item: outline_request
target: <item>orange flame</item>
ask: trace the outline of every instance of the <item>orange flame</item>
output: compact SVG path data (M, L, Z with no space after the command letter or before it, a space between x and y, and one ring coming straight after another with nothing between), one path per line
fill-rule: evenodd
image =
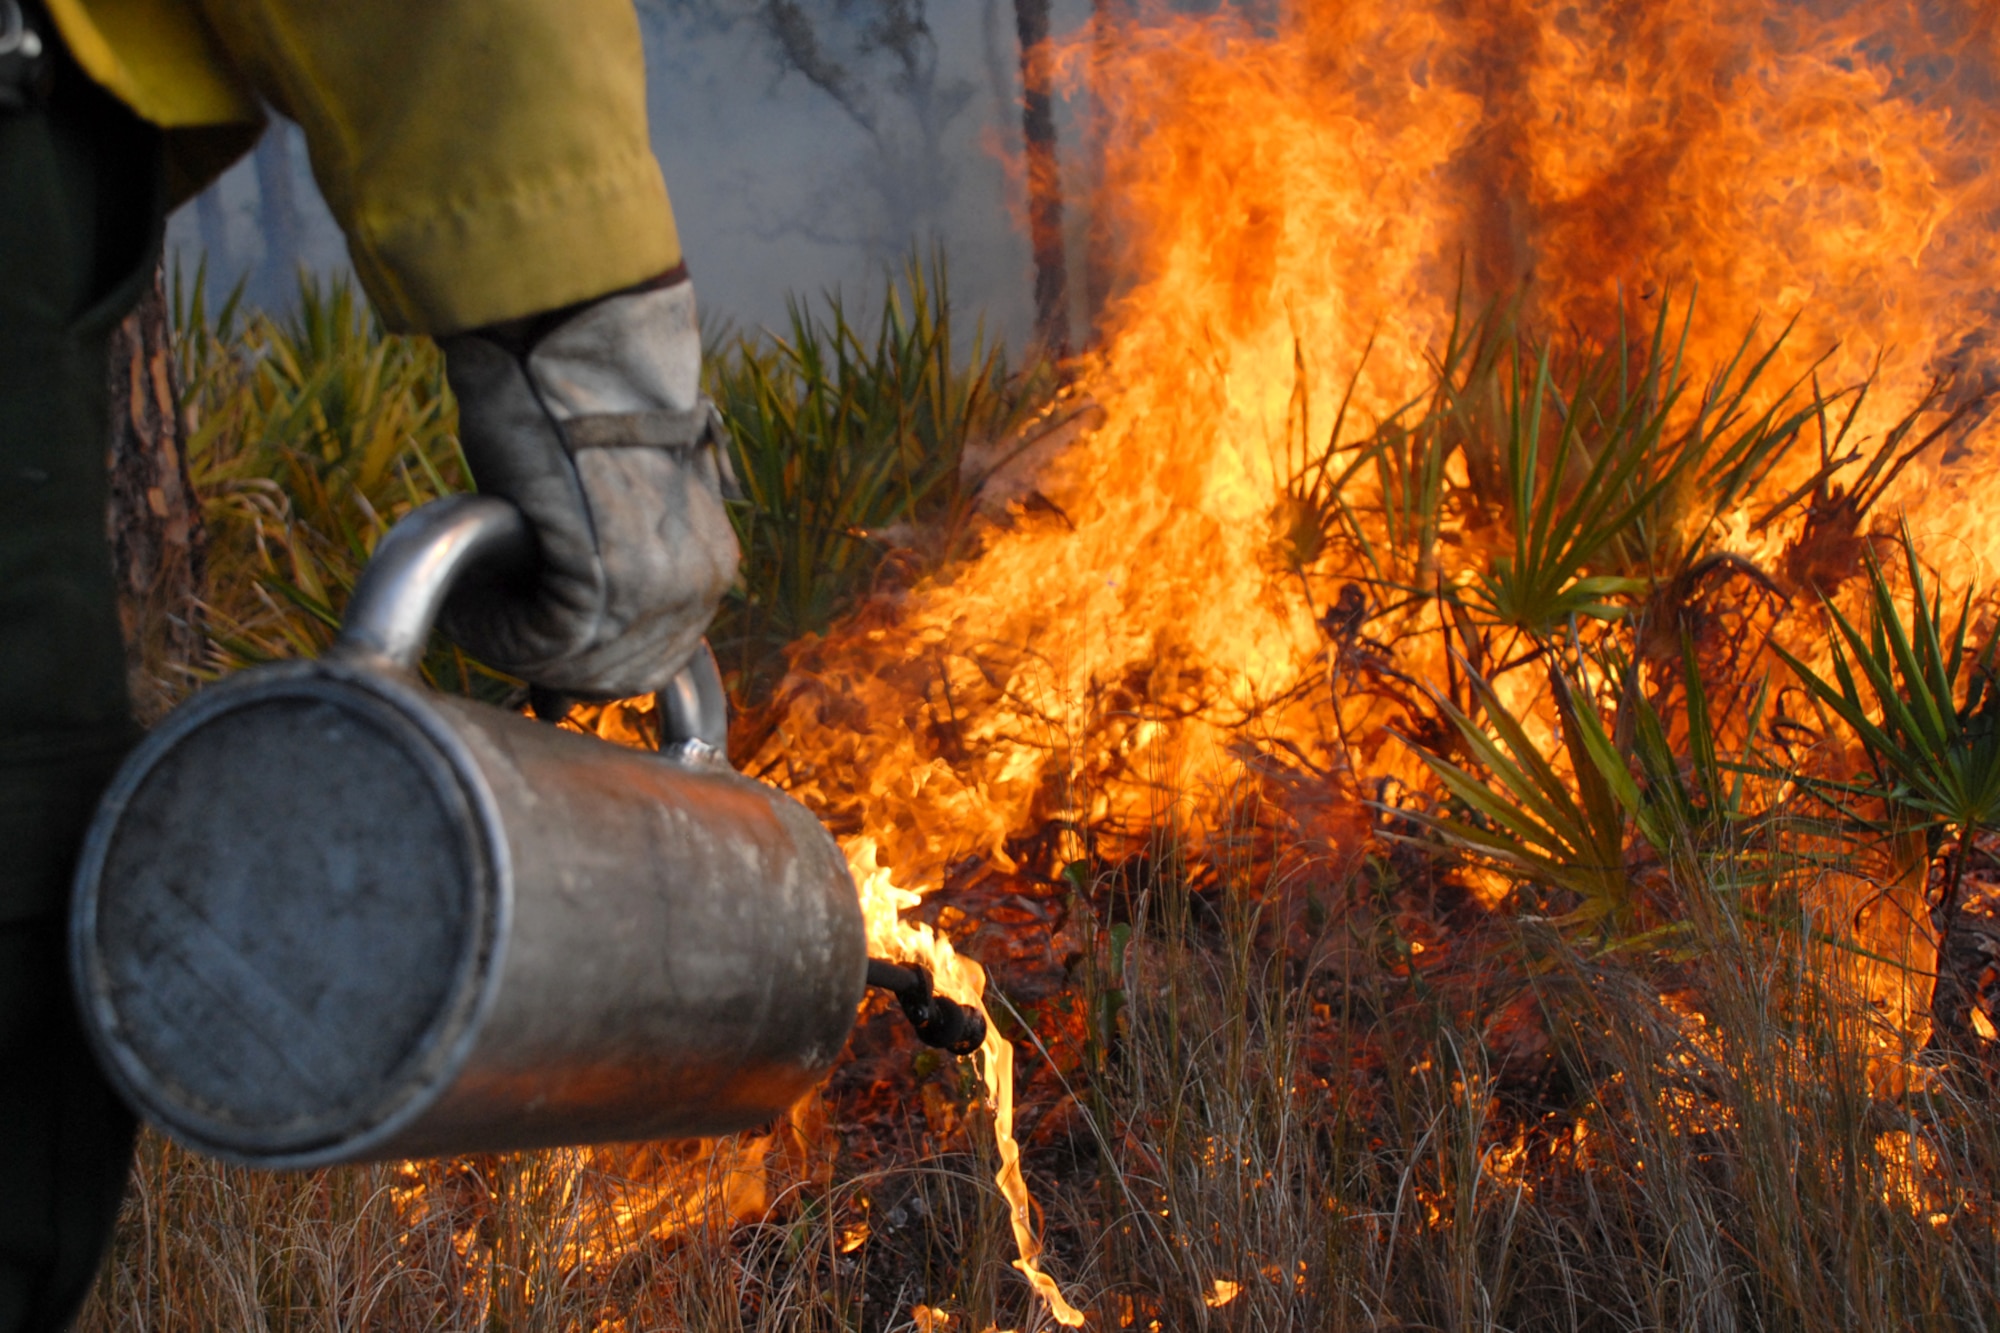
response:
M1088 75L1109 123L1097 222L1119 241L1121 287L1104 346L1084 374L1103 421L1036 478L1046 508L1016 507L977 561L908 599L893 627L870 624L817 650L763 756L807 800L866 831L903 884L929 884L954 860L977 853L1008 867L1007 839L1054 819L1144 828L1161 812L1162 793L1226 781L1245 725L1290 737L1317 760L1337 764L1323 698L1310 710L1285 704L1324 668L1325 639L1294 574L1273 559L1273 503L1300 433L1322 442L1342 386L1367 353L1354 412L1381 414L1422 388L1464 280L1474 298L1524 288L1530 326L1606 331L1672 292L1700 294L1688 362L1716 366L1754 321L1770 335L1795 320L1770 382L1819 366L1829 386L1877 372L1860 428L1878 435L1941 373L1971 390L2000 375L1984 333L2000 275L2000 176L1983 169L2000 136L2000 102L1981 81L1996 61L1991 19L1968 8L1947 36L1913 7L1882 0L1821 20L1805 7L1725 2L1630 6L1494 0L1467 5L1299 4L1270 29L1238 17L1153 17L1104 42L1073 41L1059 57L1072 80ZM1918 537L1970 579L2000 574L2000 531L1988 531L1978 471L1927 456L1906 472L1882 508L1911 504ZM1772 549L1736 518L1724 541L1755 557ZM1463 543L1446 555L1471 569L1479 554Z
M878 947L929 963L955 999L977 1000L982 972L898 912L968 854L1011 870L1009 839L1046 827L1144 831L1169 814L1198 834L1206 805L1183 799L1228 783L1241 737L1275 735L1329 773L1346 762L1336 738L1363 704L1334 696L1311 587L1343 576L1326 562L1302 572L1274 559L1274 502L1300 449L1322 443L1347 377L1367 358L1353 412L1377 418L1419 391L1459 303L1521 292L1526 326L1606 336L1672 294L1700 293L1688 364L1719 366L1748 327L1790 331L1768 383L1817 372L1829 387L1876 376L1858 430L1877 436L1941 376L1969 394L2000 378L1988 330L2000 286L2000 174L1985 168L2000 143L2000 44L1991 7L1884 0L1818 5L1699 0L1637 5L1545 0L1404 3L1301 0L1277 19L1152 13L1115 31L1076 36L1056 53L1061 76L1088 87L1103 129L1093 252L1117 255L1105 340L1081 379L1102 420L1036 478L1037 504L1012 506L975 561L909 596L895 616L839 632L801 658L758 768L861 835L848 846ZM2000 573L2000 530L1980 521L1990 503L1979 469L1928 456L1906 471L1882 508L1906 506L1925 549L1982 583ZM1069 1309L1036 1269L1014 1145L1003 1139L1003 1174L1026 1272L1059 1311ZM1011 1105L1010 1051L990 1030L982 1068L1003 1134ZM1764 559L1783 541L1726 518L1723 548ZM1447 581L1474 567L1479 553L1465 540L1445 552Z
M1033 1230L1031 1199L1019 1165L1019 1148L1013 1133L1014 1091L1012 1046L1001 1034L983 1002L986 977L980 965L960 954L927 923L903 921L899 913L921 901L921 895L899 888L879 861L873 841L863 836L846 849L863 906L871 955L896 962L921 964L931 972L937 991L950 999L976 1007L986 1020L985 1038L977 1054L982 1080L987 1090L1001 1164L995 1180L1009 1206L1009 1221L1019 1256L1014 1262L1063 1327L1081 1327L1085 1317L1064 1298L1057 1284L1035 1264L1041 1249Z
M1941 377L1963 396L2000 382L1990 328L2000 294L2000 91L2000 19L1971 0L1613 4L1600 0L1298 0L1274 19L1153 13L1125 27L1072 39L1055 54L1061 77L1089 83L1103 142L1091 253L1116 257L1104 338L1079 386L1102 415L994 525L979 559L910 594L893 616L850 625L799 657L766 748L751 762L844 828L875 951L927 964L953 999L979 1003L984 972L901 912L968 854L1011 870L1010 838L1051 827L1136 836L1170 816L1197 836L1245 738L1274 737L1328 773L1347 763L1342 737L1368 706L1334 688L1313 591L1345 576L1333 554L1302 570L1275 559L1274 502L1302 449L1323 445L1340 392L1366 357L1352 413L1378 419L1421 390L1459 304L1520 293L1526 326L1606 337L1626 318L1646 322L1668 294L1700 294L1687 363L1717 367L1749 326L1790 331L1767 382L1817 373L1829 388L1876 376L1857 431L1877 437ZM2000 527L1986 523L1985 431L1907 469L1882 509L1907 508L1919 541L1963 583L2000 576ZM1065 1325L1082 1318L1040 1270L1012 1127L1012 1049L990 1026L981 1054L1022 1270ZM1760 560L1785 539L1725 518L1722 548ZM1457 533L1438 573L1447 582L1478 565L1474 542Z

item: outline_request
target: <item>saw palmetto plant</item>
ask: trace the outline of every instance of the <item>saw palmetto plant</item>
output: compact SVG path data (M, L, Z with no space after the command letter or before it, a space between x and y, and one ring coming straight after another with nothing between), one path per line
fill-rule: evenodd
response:
M2000 628L1977 633L1970 590L1947 617L1942 589L1933 593L1906 523L1899 539L1908 600L1906 608L1874 554L1864 557L1868 593L1865 630L1829 600L1822 607L1835 633L1827 645L1830 673L1816 668L1779 646L1774 649L1816 702L1840 722L1859 743L1867 768L1850 779L1806 777L1804 787L1836 811L1858 836L1916 833L1934 857L1942 852L1945 870L1932 909L1939 955L1932 1007L1937 1041L1963 1041L1977 979L1953 975L1952 947L1967 869L1980 835L2000 824L2000 683L1995 677Z
M2000 683L1994 679L2000 631L1975 637L1971 592L1964 593L1954 614L1946 617L1942 591L1931 592L1914 542L1905 525L1900 540L1909 598L1906 610L1874 555L1865 558L1868 591L1866 630L1857 626L1834 602L1822 603L1836 636L1829 641L1830 676L1777 645L1774 649L1815 699L1844 724L1861 743L1869 770L1859 783L1818 785L1831 798L1876 798L1902 817L1920 819L1950 841L1943 895L1947 912L1954 904L1974 839L2000 819Z
M1705 881L1720 898L1743 903L1781 879L1798 858L1777 844L1766 795L1740 764L1726 757L1692 641L1683 638L1679 682L1684 713L1678 728L1670 726L1628 662L1618 663L1619 715L1610 729L1594 724L1588 735L1592 758L1648 844L1664 856L1682 882ZM1769 686L1762 686L1749 699L1742 722L1748 735L1758 735L1768 708ZM1619 736L1630 737L1622 747L1615 742Z
M1519 347L1496 375L1456 393L1451 408L1475 458L1497 473L1502 545L1458 594L1467 604L1496 623L1535 638L1546 637L1578 617L1615 621L1627 611L1623 601L1644 590L1642 579L1594 570L1610 546L1671 484L1672 476L1648 476L1650 458L1659 441L1673 385L1646 385L1664 391L1600 405L1588 392L1591 375L1575 386L1558 386L1552 367L1553 348L1546 345L1528 361L1529 349ZM1666 373L1656 355L1648 371Z
M1387 604L1441 596L1478 622L1516 637L1499 670L1534 659L1578 621L1618 622L1655 595L1678 601L1714 542L1720 522L1763 484L1826 406L1804 377L1773 392L1768 379L1789 329L1759 346L1754 327L1698 389L1685 360L1695 309L1692 298L1676 316L1665 302L1643 338L1623 327L1603 345L1567 348L1521 335L1503 306L1456 316L1432 365L1431 394L1385 415L1373 428L1345 441L1350 404L1344 398L1328 445L1292 467L1284 509L1290 524L1333 535L1356 555ZM1466 572L1447 578L1440 566L1440 543L1449 540Z
M1559 671L1550 677L1560 713L1567 771L1560 770L1482 676L1470 675L1483 720L1477 721L1448 700L1437 701L1474 767L1468 768L1441 754L1419 749L1419 756L1463 810L1463 814L1418 812L1412 818L1450 845L1497 864L1526 882L1572 896L1576 904L1560 912L1559 921L1616 939L1629 932L1633 920L1634 890L1627 849L1632 810L1613 788L1616 781L1630 782L1597 714Z
M1686 935L1690 897L1758 925L1903 967L1805 919L1794 886L1817 875L1847 874L1870 846L1928 828L1932 847L1951 837L1940 912L1955 911L1957 884L1973 842L1996 815L1990 726L1992 640L1977 649L1966 642L1967 607L1943 636L1936 597L1898 630L1899 609L1879 568L1870 565L1875 595L1871 642L1829 606L1859 664L1826 680L1775 646L1837 717L1854 725L1869 757L1870 771L1850 781L1816 772L1771 742L1774 682L1758 681L1739 698L1733 745L1723 737L1692 639L1683 636L1678 669L1650 681L1616 640L1566 644L1569 664L1547 667L1547 690L1511 707L1487 678L1459 659L1468 704L1434 693L1430 704L1448 725L1448 736L1406 740L1446 793L1440 806L1394 811L1447 854L1494 868L1522 889L1521 910L1552 912L1554 925L1603 947L1659 946ZM1955 714L1939 683L1966 680ZM1531 718L1539 713L1555 721L1538 742ZM1876 686L1897 693L1898 703L1882 708ZM1904 686L1906 668L1930 681Z
M1453 389L1449 410L1473 476L1487 475L1497 497L1498 548L1458 594L1468 606L1501 625L1540 640L1579 618L1612 621L1627 615L1634 599L1683 573L1712 540L1715 524L1766 477L1816 411L1817 401L1801 401L1800 384L1769 394L1763 380L1784 342L1783 333L1754 355L1754 328L1704 387L1696 391L1685 354L1695 310L1691 297L1677 324L1665 301L1645 339L1633 339L1622 324L1613 340L1568 354L1558 370L1554 343L1515 344L1512 355Z
M321 652L331 641L348 595L380 536L410 509L469 485L455 435L456 416L437 349L428 340L387 336L350 284L302 278L296 311L284 316L243 312L234 293L211 311L202 274L174 283L175 324L186 399L189 466L203 504L214 566L206 606L213 648L210 670ZM510 685L439 640L426 659L426 673L441 686L498 695Z
M1053 386L1044 368L1010 369L1004 347L975 327L969 340L955 327L945 261L937 254L928 265L913 255L885 292L871 324L855 320L839 293L826 296L819 307L795 298L784 335L770 340L742 336L711 360L710 387L730 427L742 501L733 507L744 555L743 577L715 631L717 652L750 694L776 665L784 644L823 630L867 592L886 558L899 553L931 566L957 551L983 479L965 467L967 445L1005 439L1041 404Z
M1488 681L1467 669L1477 708L1476 716L1441 698L1435 702L1456 733L1453 747L1416 747L1418 756L1452 798L1440 811L1402 812L1457 853L1489 864L1540 892L1553 890L1571 900L1554 920L1612 946L1662 940L1679 930L1674 887L1698 881L1738 901L1778 879L1788 860L1771 852L1750 782L1721 752L1691 646L1682 655L1684 716L1670 728L1627 661L1612 661L1602 671L1609 708L1565 669L1550 669L1548 686L1558 724L1559 752L1551 755L1534 742L1524 719L1505 704ZM1658 890L1648 902L1641 887L1650 878ZM1751 730L1762 712L1761 700L1752 707Z
M1446 526L1447 465L1458 443L1445 425L1450 383L1484 373L1475 366L1493 356L1500 341L1484 336L1492 320L1455 318L1436 362L1432 394L1386 414L1372 429L1350 442L1344 435L1352 417L1353 396L1368 363L1365 351L1348 380L1325 446L1316 449L1302 436L1311 421L1302 365L1295 370L1294 413L1302 439L1289 468L1282 507L1290 560L1301 569L1311 565L1332 541L1348 548L1387 601L1416 600L1432 596L1438 586L1440 547Z

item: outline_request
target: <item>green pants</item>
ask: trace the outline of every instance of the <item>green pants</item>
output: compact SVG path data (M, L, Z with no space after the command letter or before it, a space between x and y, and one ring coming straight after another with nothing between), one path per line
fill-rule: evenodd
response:
M77 846L95 799L133 738L111 564L105 537L108 338L150 278L159 248L163 200L159 135L69 67L61 68L47 105L26 111L0 110L0 1332L64 1328L87 1292L111 1230L129 1166L134 1122L98 1073L78 1027L65 974L64 917Z

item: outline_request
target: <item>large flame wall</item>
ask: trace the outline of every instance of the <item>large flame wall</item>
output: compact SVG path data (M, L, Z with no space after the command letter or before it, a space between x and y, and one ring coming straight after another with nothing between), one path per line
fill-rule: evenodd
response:
M1052 860L1172 817L1192 828L1221 808L1246 737L1337 780L1345 763L1395 761L1348 740L1320 617L1342 570L1290 568L1272 552L1283 479L1326 438L1345 385L1366 357L1353 412L1372 420L1422 391L1456 311L1515 297L1531 334L1604 338L1698 292L1688 356L1698 375L1726 360L1754 324L1765 340L1792 326L1769 383L1816 372L1827 390L1877 376L1860 431L1878 435L1942 379L1961 397L1989 389L2000 226L2000 50L1992 8L1963 3L1803 3L1328 0L1260 16L1143 14L1125 27L1076 37L1058 61L1072 87L1088 92L1100 151L1090 212L1115 263L1103 342L1080 376L1098 423L1037 477L1038 494L988 537L983 554L801 654L756 769L783 781L847 834L879 951L932 961L950 990L979 986L929 931L898 924L898 912L967 856L1006 866L1027 835L1060 839ZM1907 507L1925 550L1961 584L2000 574L1986 515L1995 501L1977 434L1907 470L1881 508ZM1785 536L1737 524L1741 553L1768 560ZM1008 1184L1026 1264L1033 1252L1017 1170ZM996 1038L986 1073L1005 1106Z
M1008 836L1063 823L1145 824L1168 799L1225 775L1224 753L1247 720L1283 731L1314 757L1313 723L1273 706L1322 667L1324 639L1295 578L1271 557L1273 504L1285 470L1326 432L1342 388L1372 343L1356 409L1379 414L1416 392L1458 306L1519 293L1530 329L1601 337L1698 292L1690 362L1717 365L1755 323L1767 338L1795 320L1772 383L1818 368L1828 389L1878 372L1864 427L1879 432L1941 375L1970 393L1995 374L1988 327L2000 271L2000 177L1985 169L2000 141L2000 41L1990 7L1942 3L1409 3L1298 3L1277 20L1152 14L1065 48L1061 68L1092 99L1104 148L1093 215L1118 263L1104 346L1083 375L1103 421L1040 479L1051 506L1024 513L972 564L918 593L891 623L869 622L817 653L765 755L846 827L865 831L905 884L925 884L966 854L999 855ZM1885 509L1909 501L1926 549L1967 579L1991 575L1984 470L1929 457L1906 473Z

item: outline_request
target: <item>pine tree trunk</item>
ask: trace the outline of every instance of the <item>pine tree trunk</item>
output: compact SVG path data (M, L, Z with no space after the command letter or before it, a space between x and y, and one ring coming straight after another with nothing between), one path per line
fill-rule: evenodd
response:
M257 143L253 157L259 197L259 228L265 247L255 283L260 302L267 310L287 309L297 290L296 267L300 260L298 207L293 186L289 125L274 119Z
M1053 111L1049 0L1014 0L1023 93L1023 126L1031 247L1035 271L1036 334L1046 348L1059 357L1069 350L1068 297L1064 250L1062 190Z
M187 690L189 668L200 664L204 642L200 613L205 577L205 542L199 506L189 477L178 377L161 274L156 270L153 286L113 336L109 365L110 433L108 530L120 592L120 615L127 647L128 679L139 720L150 725Z
M1113 117L1107 95L1109 81L1106 71L1125 27L1134 20L1132 0L1093 0L1088 129L1085 150L1087 164L1089 225L1086 235L1083 278L1087 344L1096 344L1104 337L1103 315L1116 281L1112 223L1106 192L1106 158Z

